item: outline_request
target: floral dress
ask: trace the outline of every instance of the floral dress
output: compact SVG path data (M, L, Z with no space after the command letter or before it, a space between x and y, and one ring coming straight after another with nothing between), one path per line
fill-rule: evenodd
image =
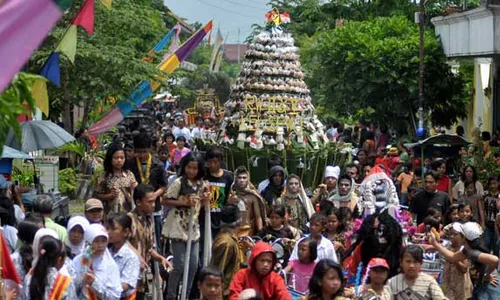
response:
M134 207L134 203L132 199L132 187L137 186L137 182L135 177L133 173L129 170L127 170L118 175L116 174L102 174L99 179L99 183L96 190L96 194L106 194L111 193L111 191L114 187L118 192L118 196L112 201L103 201L106 215L117 208L119 212L130 212Z

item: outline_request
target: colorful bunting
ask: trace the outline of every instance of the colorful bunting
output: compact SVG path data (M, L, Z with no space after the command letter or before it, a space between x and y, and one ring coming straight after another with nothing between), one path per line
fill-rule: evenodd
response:
M223 38L220 32L220 28L217 32L216 40L214 46L212 53L211 58L209 69L210 72L213 72L214 67L217 57L219 50L222 45L224 39Z
M75 25L71 25L68 29L56 48L55 52L59 52L65 54L66 57L73 63L74 63L76 53L77 37L77 26Z
M72 0L12 0L4 2L0 7L0 65L2 69L0 73L0 92L4 90L18 71L22 68L31 55L62 15L63 11L71 5Z
M53 52L48 58L45 63L41 70L40 75L41 75L48 79L52 82L58 87L60 87L61 86L60 81L60 67L59 63L60 57L60 53L58 52Z
M160 86L160 82L152 82L142 81L133 93L125 100L119 102L118 106L111 111L102 119L91 127L88 132L93 136L99 135L106 132L121 121L126 116L137 106L141 104L145 100ZM189 39L173 54L166 60L156 67L160 70L166 73L172 73L194 50L206 35L212 28L213 23L211 20L205 27L199 30ZM164 80L160 76L159 80Z
M93 35L94 25L94 0L86 0L84 4L72 23L74 25L78 25L85 29L89 35Z
M46 115L44 116L49 116L49 102L47 88L46 81L43 79L39 79L34 82L34 83L32 87L32 95L35 100L36 107L37 107Z

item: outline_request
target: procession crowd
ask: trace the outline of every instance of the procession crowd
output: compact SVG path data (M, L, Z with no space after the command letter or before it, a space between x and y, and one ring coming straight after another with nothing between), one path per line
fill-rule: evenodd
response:
M467 161L460 165L461 176L455 182L447 176L447 160L427 156L423 164L405 146L387 147L390 137L385 127L374 130L366 126L354 131L332 126L327 133L334 142L351 143L360 147L352 161L344 167L326 166L324 182L308 193L304 187L300 176L287 173L283 162L277 155L268 159L268 178L253 186L247 167L241 166L231 171L224 169L224 151L215 146L203 154L193 150L194 141L212 128L200 120L191 131L180 118L175 124L159 123L158 140L145 133L134 134L132 143L117 139L107 147L103 173L94 186L94 198L86 200L84 215L71 217L60 225L52 220L53 200L49 195L40 195L33 201L33 211L24 215L17 204L15 188L0 176L0 217L12 260L22 283L7 290L6 299L144 299L152 290L151 273L165 283L164 298L179 299L184 287L187 299L310 299L500 299L497 274L500 220L499 178L492 175L483 186L474 167Z

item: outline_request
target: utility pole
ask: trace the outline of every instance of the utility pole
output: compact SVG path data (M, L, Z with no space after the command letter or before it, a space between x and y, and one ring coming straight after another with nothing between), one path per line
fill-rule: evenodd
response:
M420 61L419 66L419 98L418 119L419 119L417 131L417 136L423 137L424 133L424 111L423 107L424 99L424 75L425 65L424 61L425 57L424 38L425 29L424 25L425 19L425 0L420 0L418 17L420 38L420 50L419 57Z
M237 52L238 60L238 64L240 64L240 28L238 28L238 41Z

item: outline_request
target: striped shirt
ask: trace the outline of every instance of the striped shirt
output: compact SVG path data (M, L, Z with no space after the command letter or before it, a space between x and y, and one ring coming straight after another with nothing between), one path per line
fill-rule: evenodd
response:
M432 276L422 273L421 272L413 284L409 284L404 278L404 274L399 274L389 280L388 286L395 300L443 300L447 299L444 295L440 287L436 281Z

